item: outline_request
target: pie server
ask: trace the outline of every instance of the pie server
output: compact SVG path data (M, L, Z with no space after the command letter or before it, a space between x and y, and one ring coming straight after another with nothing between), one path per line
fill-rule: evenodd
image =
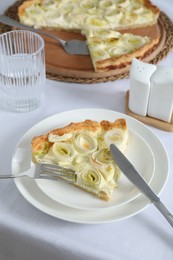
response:
M0 15L0 22L7 25L11 26L15 26L15 27L27 30L32 31L36 33L42 34L54 39L55 40L59 42L60 42L64 49L68 54L83 55L89 55L89 51L87 46L86 41L78 40L74 40L76 39L66 41L61 39L58 37L54 35L47 32L24 25L20 23L13 19L9 18L9 17L4 15Z
M173 228L173 216L170 212L161 201L159 197L156 196L156 195L144 180L134 167L130 162L114 144L111 144L110 147L110 151L113 158L115 162L126 177L143 193L155 206L161 213L166 219L170 224Z

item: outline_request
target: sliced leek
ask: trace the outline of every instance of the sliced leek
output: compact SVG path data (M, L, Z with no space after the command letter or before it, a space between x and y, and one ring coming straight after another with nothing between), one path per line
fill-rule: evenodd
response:
M85 186L88 187L94 188L96 190L101 190L106 184L106 182L104 178L100 172L100 171L96 169L89 166L79 172L78 173L78 182L85 187Z
M84 154L93 153L96 149L97 151L97 141L93 134L92 134L89 132L82 132L74 134L74 135L72 139L72 143L73 143L76 150L80 153L86 153Z
M109 164L113 163L113 159L110 153L110 149L108 148L104 148L102 149L101 149L92 154L92 159L99 164Z
M62 165L64 165L71 164L71 163L76 155L76 152L74 148L71 144L63 142L55 142L49 150L49 153L51 157L52 155L55 159L54 158L55 163Z
M124 40L124 44L131 50L135 50L140 48L145 45L145 44L150 42L150 41L149 37L145 36L146 37L142 37L137 35L128 34L124 34L122 37Z
M120 150L124 152L124 151L126 148L127 140L128 136L121 130L119 129L115 129L117 130L112 129L112 130L107 131L104 136L104 141L103 141L105 145L109 147L111 143L116 145Z

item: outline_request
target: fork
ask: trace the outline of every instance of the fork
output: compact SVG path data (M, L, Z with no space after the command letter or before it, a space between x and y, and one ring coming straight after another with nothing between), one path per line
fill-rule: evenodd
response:
M77 181L77 175L74 171L70 169L64 168L58 165L48 164L44 163L40 163L33 166L27 170L15 175L0 175L0 179L4 179L15 178L23 177L27 176L34 179L41 179L58 180L61 178L67 182L74 183Z
M9 17L4 15L0 15L0 22L7 25L12 26L31 31L45 35L59 42L60 42L64 49L68 54L85 55L89 55L89 51L87 46L86 41L78 40L73 39L73 40L66 41L54 35L44 31L28 26L22 24L13 19L9 18Z

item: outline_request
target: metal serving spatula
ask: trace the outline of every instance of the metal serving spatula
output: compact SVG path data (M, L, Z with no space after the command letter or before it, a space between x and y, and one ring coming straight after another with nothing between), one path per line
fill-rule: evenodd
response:
M156 196L156 195L148 185L137 171L127 158L121 152L114 144L111 144L110 147L111 154L115 162L126 177L150 200L161 213L166 219L173 228L173 216L171 213L165 206L161 201L159 197Z
M83 55L89 55L89 51L87 46L86 41L78 40L71 40L67 41L63 40L56 36L47 32L37 29L24 25L4 15L0 15L0 22L7 25L11 26L15 26L15 27L27 30L32 31L36 33L42 34L54 39L59 42L60 42L64 49L68 54Z

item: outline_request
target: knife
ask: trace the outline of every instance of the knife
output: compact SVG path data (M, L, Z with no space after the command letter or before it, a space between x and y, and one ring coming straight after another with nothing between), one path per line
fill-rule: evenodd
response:
M173 216L171 213L165 206L161 201L159 197L157 196L137 171L133 165L131 163L119 149L113 144L111 144L110 147L110 151L113 158L115 162L126 177L143 193L155 206L161 213L166 219L170 224L173 228Z

